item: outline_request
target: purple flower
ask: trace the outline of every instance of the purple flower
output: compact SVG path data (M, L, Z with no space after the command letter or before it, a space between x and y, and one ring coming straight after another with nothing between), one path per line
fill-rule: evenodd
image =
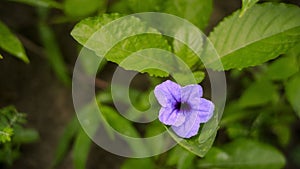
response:
M202 87L199 85L193 84L182 87L179 85L169 80L168 80L156 86L154 90L154 93L159 103L162 107L159 113L159 120L163 123L167 125L171 125L174 132L179 136L183 138L189 138L193 136L197 135L201 123L206 123L213 115L214 105L211 101L201 98L203 94Z

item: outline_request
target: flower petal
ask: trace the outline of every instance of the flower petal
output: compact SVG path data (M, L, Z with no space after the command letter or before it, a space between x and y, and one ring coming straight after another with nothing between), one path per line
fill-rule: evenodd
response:
M183 124L185 120L185 117L183 113L182 113L177 110L167 107L163 107L160 109L159 116L159 120L163 123L167 125L179 126Z
M198 110L201 97L202 97L203 91L202 87L199 85L188 85L186 86L181 88L181 102L183 103L185 102L189 104L192 109L196 109Z
M187 112L191 114L188 116L186 116L186 118L185 122L181 125L177 127L176 126L172 126L173 131L179 136L183 138L189 138L193 136L197 135L198 132L200 127L200 118L196 112Z
M154 90L154 93L157 99L161 106L166 107L174 104L179 101L180 101L180 92L181 86L169 80L166 81L156 86Z
M214 109L215 108L214 104L210 101L206 99L202 98L201 97L200 104L200 108L196 111L198 111L198 115L200 118L200 122L203 123L204 123L210 120L210 119L213 115Z

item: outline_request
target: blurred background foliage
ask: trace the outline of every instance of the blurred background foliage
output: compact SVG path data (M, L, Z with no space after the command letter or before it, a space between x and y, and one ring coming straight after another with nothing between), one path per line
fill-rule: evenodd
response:
M22 89L23 96L30 95L39 99L31 99L20 104L24 110L29 101L35 111L41 100L48 103L41 104L38 113L30 115L31 111L26 111L30 118L26 125L24 113L19 113L13 106L0 108L0 167L17 168L21 166L29 168L71 168L79 169L90 168L129 168L164 169L223 168L250 169L265 168L274 169L285 168L289 169L300 168L300 128L299 124L300 110L300 75L299 68L300 54L299 17L292 17L293 14L299 14L299 1L267 0L275 3L274 7L263 4L268 1L248 0L233 0L227 3L217 0L144 0L60 0L6 0L0 3L0 45L1 79L1 83L6 84L18 82L22 84L12 85ZM198 144L198 138L176 146L166 153L145 159L131 159L116 157L108 153L97 156L96 147L81 127L74 113L63 116L63 111L72 112L72 105L69 100L66 105L64 99L70 99L72 67L85 40L79 39L75 35L88 38L94 30L117 17L128 14L148 11L163 12L173 14L187 19L208 35L222 57L227 77L228 93L226 107L220 122L216 122L217 135L212 147L210 143L203 145L208 151L201 155L188 151L189 147ZM123 118L113 107L109 84L111 76L118 62L114 57L117 51L112 50L109 62L105 61L99 67L99 75L96 80L97 99L109 124L121 133L135 137L156 135L166 129L157 120L145 126L135 124ZM157 45L173 52L186 62L197 76L204 88L209 88L209 82L205 77L203 66L186 46L164 37L156 37L160 41ZM130 90L131 101L137 109L146 110L150 106L148 97L152 89L163 79L143 74L136 77ZM256 25L255 18L277 19L269 30L266 24L266 37L261 41L260 27ZM6 106L21 98L14 99L12 92L5 94L5 85L3 85L0 106ZM31 74L45 71L43 67L49 67L55 78L45 79ZM20 154L24 145L24 154L30 154L32 150L41 153L31 157L45 158L37 163L35 159L28 160ZM249 41L238 37L248 31L248 27L252 29L255 43L249 45ZM23 126L35 127L30 120L38 126L50 126L37 129L41 134L41 141L37 131ZM92 63L87 59L81 61L87 72ZM246 58L260 57L248 62L238 60L241 54ZM60 107L51 110L51 102L57 100ZM291 8L276 4L279 2L295 4ZM26 86L24 79L33 79L33 86ZM91 26L90 32L82 30L80 26ZM227 52L231 48L241 46L241 50ZM19 75L11 75L11 73L24 73L30 74L25 77ZM225 43L221 43L226 36L233 37ZM53 124L49 122L62 117L61 121ZM47 147L37 151L40 145L38 141ZM88 112L93 111L87 106L82 111ZM131 113L131 118L139 118L135 113ZM46 150L52 151L50 157L46 155ZM29 18L22 20L27 11ZM152 146L159 149L160 142ZM52 130L53 134L48 137L48 130ZM33 143L27 150L26 143ZM240 35L232 30L240 29ZM57 85L51 85L56 79L58 79ZM132 149L138 150L138 146L132 145ZM142 48L146 44L140 43L138 47ZM224 14L219 14L221 5ZM21 11L12 11L9 6ZM239 9L238 13L231 15L232 12ZM151 37L140 37L152 41ZM16 67L25 65L24 70ZM212 64L211 68L221 70ZM56 143L47 145L51 140ZM272 11L265 15L263 11ZM130 45L127 50L133 52ZM21 80L9 80L14 77ZM52 100L44 97L50 95ZM70 92L61 95L65 90ZM39 55L43 59L36 59ZM28 73L28 69L35 70ZM19 69L15 72L10 69ZM128 112L133 112L129 107ZM224 20L223 16L229 16ZM42 86L54 86L47 88ZM119 91L125 91L120 87ZM38 95L45 92L45 95ZM239 21L244 21L242 25ZM204 94L209 97L209 93Z

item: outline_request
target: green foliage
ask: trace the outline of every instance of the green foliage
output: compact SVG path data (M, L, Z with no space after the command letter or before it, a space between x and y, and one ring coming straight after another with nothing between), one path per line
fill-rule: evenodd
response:
M219 168L242 169L266 169L264 168L273 169L279 169L283 167L285 163L285 158L278 150L271 146L266 144L251 140L243 139L239 139L228 144L224 145L220 148L212 148L208 153L204 159L199 160L198 167L201 168Z
M40 9L39 12L41 18L41 22L40 22L38 27L41 40L45 49L46 55L49 62L58 78L66 85L70 85L70 78L67 72L67 68L63 60L63 56L60 50L54 33L52 29L46 24L44 20L45 20L48 12L47 9Z
M144 159L126 159L121 168L176 168L180 169L213 168L258 169L262 168L279 169L285 165L285 158L274 146L285 148L291 143L293 131L291 129L296 120L292 107L300 117L299 96L299 66L300 12L299 7L293 5L273 3L256 4L259 0L243 0L242 9L227 17L214 28L209 37L220 57L213 54L214 49L203 39L197 39L187 30L176 30L180 37L193 46L194 51L180 41L172 38L163 36L161 30L156 30L137 17L131 16L121 17L125 14L149 11L165 12L185 18L203 30L206 28L212 11L212 0L168 0L164 1L154 0L121 0L110 3L106 1L92 0L87 1L79 0L74 1L66 0L62 3L64 12L68 17L80 18L100 13L99 15L81 20L74 28L71 33L72 37L89 51L85 60L81 60L88 73L93 64L88 61L89 55L97 55L104 58L104 63L100 66L101 70L109 60L113 62L127 70L131 70L157 77L148 77L149 87L143 91L130 87L129 91L132 104L123 99L129 92L122 87L111 85L111 89L97 92L97 104L93 102L82 109L78 116L87 120L82 123L87 126L82 130L78 121L74 120L68 125L58 147L53 166L57 166L71 148L73 152L73 163L76 169L81 169L85 168L91 142L89 136L93 136L101 123L112 141L115 137L114 130L130 137L149 137L157 135L166 130L178 144L174 149L162 155ZM191 82L188 74L192 74L196 83L200 83L205 78L204 65L215 70L234 70L225 72L229 75L229 87L228 104L225 109L224 115L221 120L222 112L216 109L214 117L207 123L202 124L198 135L189 139L182 139L157 120L152 122L141 130L130 121L120 115L113 105L114 101L110 90L118 92L114 98L122 104L131 105L124 114L131 120L135 120L146 114L146 118L156 116L160 109L153 96L153 87L165 79L155 78L171 76L181 84L185 85ZM43 43L49 56L55 55L49 61L62 79L67 79L65 67L53 33L45 18L40 27L42 33ZM135 144L125 139L124 141L130 146L135 155L144 155L147 151L144 144ZM164 145L164 139L152 144L152 152L158 152ZM222 128L218 142L214 146L214 142L219 128ZM116 12L120 13L100 14L107 9L110 12ZM102 114L96 113L99 105ZM220 58L223 67L216 62ZM138 113L136 109L147 111ZM243 69L251 66L258 66L254 68ZM7 135L14 134L6 130ZM222 139L223 135L230 140ZM205 59L200 60L198 54ZM204 86L205 90L210 87ZM70 144L75 140L74 145Z
M1 118L0 119L1 123L0 124L0 142L3 143L10 142L14 133L14 128L16 125L24 123L25 119L25 115L16 111L17 110L13 107L7 107L0 109Z
M121 167L121 169L129 169L136 168L151 169L155 169L155 165L152 160L151 158L145 158L141 159L129 159L125 161Z
M110 11L123 13L127 14L129 13L148 12L159 11L164 7L164 3L166 2L159 0L146 0L142 1L138 0L120 0L116 2L111 6Z
M97 11L103 11L105 10L105 6L107 2L106 0L64 0L64 7L63 7L66 14L72 17L83 17L88 16L96 12Z
M96 44L89 46L91 42L88 44L87 45L88 40L92 37L92 35L100 29L105 25L122 16L118 15L120 14L113 13L115 14L104 14L98 17L92 17L81 20L78 24L77 23L71 32L72 37L79 43L84 46L94 51L95 51L97 46Z
M195 158L196 158L195 154L191 153L188 151L184 149L179 146L177 146L171 150L169 154L168 152L168 157L166 163L166 165L171 166L176 166L177 169L190 169L195 168L194 163Z
M293 107L297 113L297 114L300 118L300 106L299 102L300 96L300 87L299 89L300 83L300 74L298 73L295 75L287 81L285 85L285 89L287 97L288 100Z
M234 68L240 69L245 67L254 66L275 58L281 54L285 53L299 41L300 23L298 18L300 18L300 11L299 7L291 5L283 4L264 3L260 5L255 5L251 8L247 10L243 16L239 18L239 11L228 17L218 25L210 35L209 37L220 56L220 58L224 68L221 68L219 64L213 63L216 57L212 56L209 67L219 70L226 70Z
M20 59L26 63L29 63L29 60L21 43L18 38L14 35L4 23L0 21L0 48L1 48L12 55Z
M42 7L53 8L62 9L62 5L56 1L54 0L10 0L13 1L26 4L38 7Z
M259 80L261 81L254 82L254 83L250 85L250 87L245 90L239 101L240 107L244 108L245 107L249 107L265 105L265 104L277 99L278 99L277 91L275 86L269 81L265 80Z
M209 21L210 16L212 12L212 6L213 8L212 0L167 0L163 1L159 0L142 0L144 1L136 0L119 0L112 5L109 10L111 12L115 12L127 14L143 12L159 12L168 13L186 19L190 22L197 26L202 30L206 27Z
M239 16L242 17L245 12L259 1L260 0L242 0L242 8Z
M196 65L197 62L199 62L199 57L202 51L203 40L201 39L199 39L189 32L192 31L187 28L181 28L176 32L176 36L182 40L185 40L189 46L188 46L185 44L176 39L173 40L173 46L174 54L177 56L191 68ZM193 45L193 49L197 49L197 51L193 51L189 48Z
M71 147L71 143L75 137L75 136L79 130L80 125L77 119L77 117L74 117L67 125L63 133L61 138L60 138L58 146L57 146L55 154L54 159L51 166L54 167L56 167L64 158L68 152L68 151Z
M214 116L208 123L204 124L204 125L198 135L193 137L190 139L183 139L177 136L173 131L169 130L168 131L175 141L184 148L190 152L200 157L204 157L205 155L209 150L212 146L216 136L218 128L218 122L219 124L218 118L218 114L215 114Z
M270 79L273 80L284 80L288 78L297 72L298 72L299 67L297 62L297 58L296 57L291 55L286 55L288 56L283 56L279 58L269 65L265 73L265 76Z
M4 127L6 128L1 129L0 134L0 142L4 143L6 142L10 142L11 140L11 138L13 134L13 129L9 127Z
M175 15L179 17L187 19L189 21L194 24L202 30L207 26L212 10L212 0L167 0L165 4L166 4L166 9L162 10L164 12Z
M138 52L140 50L150 48L154 48L163 49L169 51L170 47L165 39L161 36L159 32L152 28L151 28L137 18L132 16L125 19L116 20L118 27L114 26L114 24L108 24L102 29L101 29L103 25L109 23L120 16L117 14L106 15L108 14L99 17L86 19L77 24L71 33L72 36L80 43L86 47L96 52L97 55L103 56L108 60L119 64L124 68L130 70L136 70L143 73L146 72L154 76L159 76L163 77L169 75L165 72L160 70L149 68L151 69L143 69L146 67L162 68L168 66L166 62L166 57L169 58L173 56L166 55L163 58L160 51L146 50ZM143 35L131 36L139 33L143 33ZM174 65L173 63L168 65ZM120 29L121 27L125 29ZM120 40L124 41L119 42Z
M0 109L0 164L11 165L20 155L19 148L21 144L26 144L36 142L39 138L39 136L36 130L23 128L25 127L22 126L26 123L25 114L21 113L19 113L13 106L9 106Z
M90 147L92 142L90 138L87 135L83 129L81 129L78 134L75 140L74 146L73 149L73 164L75 168L76 169L85 169L86 167L87 158L89 153Z

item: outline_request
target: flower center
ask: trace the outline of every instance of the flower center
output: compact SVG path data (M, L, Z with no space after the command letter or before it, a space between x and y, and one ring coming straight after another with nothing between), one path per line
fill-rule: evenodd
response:
M184 111L188 111L192 108L191 107L188 103L184 102L178 102L175 104L175 109L177 110Z

